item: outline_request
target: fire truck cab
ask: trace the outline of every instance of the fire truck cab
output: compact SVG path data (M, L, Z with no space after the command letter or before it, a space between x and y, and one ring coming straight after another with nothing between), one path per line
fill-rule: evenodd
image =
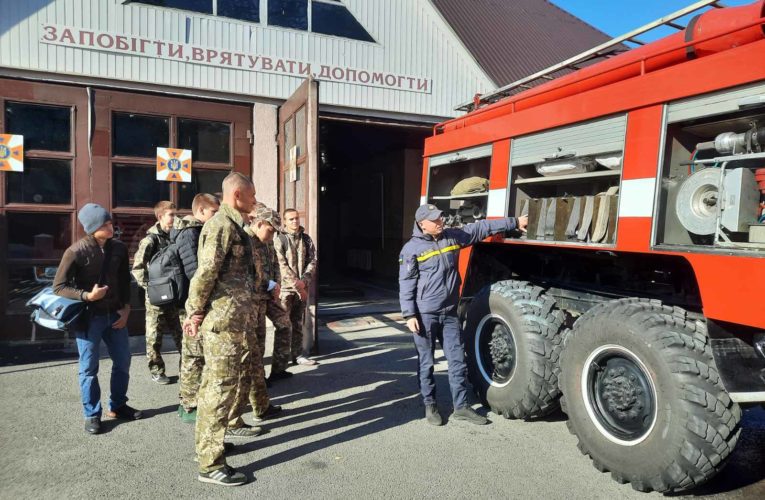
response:
M568 426L596 468L641 491L679 492L703 484L724 466L740 434L741 406L765 402L765 213L765 0L724 9L713 1L698 2L645 28L670 23L679 29L676 34L625 52L624 44L635 40L639 30L461 107L469 113L438 125L426 143L421 203L433 203L443 210L448 224L459 226L479 219L528 214L528 232L495 237L460 252L460 268L463 284L460 306L470 378L478 395L494 412L508 418L535 419L562 408L568 415ZM696 13L684 29L674 20ZM577 69L560 77L561 70ZM585 64L598 56L602 62Z

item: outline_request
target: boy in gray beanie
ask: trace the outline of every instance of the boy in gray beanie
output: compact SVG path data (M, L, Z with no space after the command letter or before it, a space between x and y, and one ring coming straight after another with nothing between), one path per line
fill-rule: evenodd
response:
M126 325L130 311L130 280L127 249L121 242L113 239L114 232L110 213L99 205L90 203L80 208L78 219L87 235L76 242L65 251L53 283L54 292L61 297L88 302L88 310L83 314L85 318L74 328L79 355L79 381L85 421L85 431L91 434L99 434L102 412L99 381L97 376L99 365L99 347L102 339L106 345L113 363L110 386L111 390L108 415L114 418L133 420L141 418L141 412L127 405L127 393L131 358Z

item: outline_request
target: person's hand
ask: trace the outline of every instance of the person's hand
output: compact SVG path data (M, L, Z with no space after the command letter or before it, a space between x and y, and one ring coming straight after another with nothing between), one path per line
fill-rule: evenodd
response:
M518 225L517 229L518 229L525 233L528 225L528 215L524 215L517 217Z
M91 302L97 301L102 299L106 294L108 290L109 286L100 286L97 284L95 284L90 292L87 292L85 296L86 301Z
M117 311L120 318L111 325L112 329L118 330L126 327L131 308L128 304L121 309Z
M303 290L306 288L305 283L301 280L297 280L294 285L295 287L298 291Z
M302 302L307 302L308 300L308 292L303 288L298 291L300 298Z
M281 289L280 284L277 283L271 293L272 293L272 297L275 299L277 299L279 298Z
M190 317L185 320L182 327L184 334L192 338L197 336L199 327L204 319L204 315L198 314Z
M407 320L406 323L411 333L415 334L419 334L420 332L420 327L418 319L416 317L412 317Z

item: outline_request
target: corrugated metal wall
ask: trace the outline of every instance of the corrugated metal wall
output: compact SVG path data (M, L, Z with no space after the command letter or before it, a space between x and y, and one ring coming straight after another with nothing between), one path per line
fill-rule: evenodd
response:
M343 2L378 43L371 43L255 24L195 13L136 4L122 5L122 0L0 0L0 65L18 69L79 75L284 99L301 83L301 77L213 66L102 50L43 43L44 25L57 25L59 37L64 27L163 41L313 63L314 72L323 64L432 80L429 93L329 81L322 83L321 104L433 116L454 116L453 106L471 98L475 93L490 90L493 85L445 24L428 0L347 0Z

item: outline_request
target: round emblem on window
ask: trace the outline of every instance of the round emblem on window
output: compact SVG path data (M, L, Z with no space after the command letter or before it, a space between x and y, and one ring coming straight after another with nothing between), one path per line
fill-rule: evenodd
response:
M11 152L10 150L7 146L0 144L0 160L8 159L7 158L11 156Z
M181 170L181 162L177 159L173 158L173 159L168 160L168 169L171 171L175 172Z

